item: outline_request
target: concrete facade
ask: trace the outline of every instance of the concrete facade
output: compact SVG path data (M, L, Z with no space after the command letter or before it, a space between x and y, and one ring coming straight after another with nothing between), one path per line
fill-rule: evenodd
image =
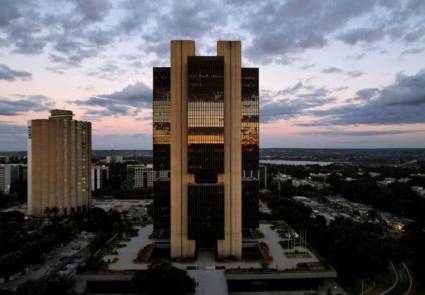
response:
M187 199L188 184L190 181L190 176L187 171L187 88L188 56L195 56L195 41L171 41L171 134L170 132L171 146L170 153L171 159L170 163L171 177L170 219L171 223L171 257L193 257L195 254L195 240L188 240Z
M241 212L242 196L242 173L241 120L241 41L218 41L217 46L217 55L224 57L224 173L218 175L218 182L224 184L224 240L217 240L217 252L219 257L229 257L242 258L242 216ZM170 152L171 188L170 192L171 256L177 258L195 256L196 246L195 240L188 239L188 184L195 184L195 176L188 173L188 108L188 56L195 56L195 41L171 41L171 125L170 138L171 145Z
M91 203L91 123L73 120L73 115L71 111L59 110L52 110L49 119L39 119L29 121L28 126L28 214L35 216L42 217L47 208L59 208L59 214L69 214L75 211L87 209Z
M242 168L241 119L241 45L240 41L219 41L217 44L217 56L224 56L224 174L225 204L224 208L225 222L225 236L224 240L219 240L217 249L219 256L233 256L237 258L242 258Z

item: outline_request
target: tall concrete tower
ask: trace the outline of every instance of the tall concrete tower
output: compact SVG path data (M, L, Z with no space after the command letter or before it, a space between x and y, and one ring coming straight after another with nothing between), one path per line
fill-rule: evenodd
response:
M171 41L171 68L154 68L153 121L154 167L157 176L154 186L154 229L170 229L171 257L194 257L199 248L214 248L219 257L242 258L242 228L256 228L258 224L258 68L241 68L241 41L218 41L217 46L217 56L195 56L195 41Z
M49 119L36 119L28 122L28 214L35 216L43 216L47 208L59 208L59 214L68 214L82 210L87 210L91 203L90 179L91 175L91 123L73 120L73 112L66 110L52 110Z

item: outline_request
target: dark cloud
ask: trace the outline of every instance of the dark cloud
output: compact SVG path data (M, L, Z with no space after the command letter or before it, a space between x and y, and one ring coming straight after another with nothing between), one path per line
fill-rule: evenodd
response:
M379 125L425 123L425 86L425 70L421 70L415 75L410 76L402 74L397 75L394 83L386 87L379 89L372 88L359 90L357 94L358 103L354 103L324 110L314 110L309 113L320 118L316 121L308 125L342 125L365 124Z
M297 93L300 90L304 88L309 87L309 86L304 85L304 83L300 81L293 86L288 87L282 90L280 90L276 93L279 95L289 95Z
M46 111L53 108L54 104L53 100L47 97L40 95L34 95L32 96L19 96L19 99L12 100L8 98L0 97L0 116L12 116L22 114L28 112L35 112Z
M289 1L273 2L265 2L260 6L257 1L252 5L250 10L243 18L242 27L254 35L253 43L247 50L249 56L257 59L260 58L281 56L290 53L299 52L313 48L322 48L328 43L329 35L341 29L352 19L368 13L373 8L377 1L351 1L347 0L337 1L331 1L327 0L321 1L310 0L306 1L290 0Z
M310 69L316 66L315 64L306 64L302 66L299 68L303 70Z
M364 89L359 90L356 92L357 98L358 98L369 101L370 99L374 97L379 93L379 89L377 88L366 88Z
M214 1L126 0L115 1L107 0L46 0L42 1L30 0L25 1L3 0L0 12L0 46L5 46L16 52L24 54L39 54L45 51L52 61L69 67L81 65L84 60L96 57L115 44L131 40L138 40L141 56L145 57L149 55L160 63L169 56L169 39L196 39L202 52L210 52L216 39L242 39L247 41L244 47L247 58L256 63L274 62L288 64L299 59L298 54L309 49L322 48L336 38L351 45L362 43L370 44L386 38L401 40L408 42L420 42L425 35L424 8L421 0L408 0L404 1L392 0L366 0L362 1L342 0L311 0L263 1L232 1L218 0ZM363 18L370 18L367 22L358 22ZM229 24L234 29L229 31Z
M363 53L351 55L347 55L346 58L350 60L355 60L355 61L363 59L367 54L364 51Z
M105 20L112 7L108 0L77 0L37 1L30 0L26 1L6 1L10 6L7 11L3 11L3 1L1 12L10 16L8 22L2 27L0 24L0 31L5 37L5 41L14 52L22 54L41 54L49 44L51 57L53 62L66 64L68 66L78 66L84 59L96 56L102 51L103 47L115 41L115 36L110 28L105 29ZM12 12L16 12L17 17L12 17ZM60 5L60 9L55 8Z
M32 79L32 74L28 72L22 71L13 70L7 66L2 64L0 64L0 80L5 80L9 81L22 80L26 81Z
M403 38L406 42L417 42L423 40L425 35L425 27L419 27L416 29L414 29L406 33L405 34Z
M322 69L322 73L327 74L343 73L344 72L341 68L335 67L330 67L323 70ZM346 75L352 78L360 77L360 76L364 75L364 73L360 71L348 71L344 73L346 74Z
M364 75L366 73L359 71L349 71L348 70L347 75L350 77L354 78L359 77Z
M108 116L127 115L143 109L147 109L151 108L152 100L152 89L142 82L140 82L130 85L119 91L109 94L97 95L85 100L79 100L71 102L81 106L93 107L97 109L91 109L86 112L86 116Z
M92 22L100 22L105 18L112 7L111 3L107 0L75 0L75 4L76 10L80 13L82 17L82 21L91 23Z
M343 72L343 70L337 67L330 67L328 68L327 68L323 70L322 69L322 73L338 73Z
M27 126L12 124L14 123L4 122L0 122L0 151L9 151L24 150L26 149L27 135Z
M0 17L0 28L9 25L10 22L20 17L20 15L16 6L15 5L16 0L4 0L1 2Z
M413 48L406 50L402 51L401 56L408 55L412 55L422 53L425 49L425 47L421 47L417 48Z
M341 40L350 45L354 45L360 42L373 43L382 40L385 36L385 34L382 27L378 27L376 28L356 28L339 35L337 38Z
M261 117L260 115L261 122L266 123L276 121L282 119L296 117L305 114L310 110L336 101L336 98L331 96L328 90L322 87L316 87L299 82L293 86L274 93L268 92L262 92L261 106L260 111Z
M118 66L115 64L105 64L101 66L98 69L87 73L87 75L91 76L95 76L102 79L111 80L115 80L118 78L123 76L126 72L126 70L122 67Z

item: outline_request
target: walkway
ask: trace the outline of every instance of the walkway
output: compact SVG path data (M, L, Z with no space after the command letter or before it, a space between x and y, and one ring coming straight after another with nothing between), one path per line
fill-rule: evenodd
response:
M112 261L116 258L119 258L116 262L109 264L109 270L132 270L147 269L148 264L144 263L138 264L133 261L137 256L138 252L147 245L154 242L153 240L149 239L149 235L153 232L153 225L151 224L139 229L137 236L132 238L124 247L117 249L118 255L106 255L103 259Z
M226 276L225 275L224 270L201 270L188 270L188 274L198 282L198 286L196 290L195 295L227 295L228 293Z
M389 290L388 290L380 295L407 295L410 291L412 287L413 281L412 283L412 278L407 267L405 264L406 263L403 263L395 265L396 275L397 273L397 279L395 285Z
M278 242L282 240L279 235L276 231L271 229L272 224L260 224L260 231L264 234L264 238L260 239L268 245L273 260L269 267L273 268L277 268L279 270L291 269L295 269L298 263L302 263L317 262L319 261L311 251L306 248L302 247L295 247L295 250L302 252L308 252L310 255L310 257L293 258L289 258L284 255L284 250Z

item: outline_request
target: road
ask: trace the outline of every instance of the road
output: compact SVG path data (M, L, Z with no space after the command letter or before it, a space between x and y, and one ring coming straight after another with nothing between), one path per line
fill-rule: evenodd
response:
M3 284L0 284L0 289L10 289L14 290L21 284L29 280L34 279L38 279L46 275L51 273L55 273L63 267L73 255L79 255L89 243L89 240L82 238L77 238L69 243L63 247L56 248L48 254L46 259L43 263L36 266L31 267L26 273L20 276L15 279Z
M408 269L404 263L400 263L402 264L398 264L394 265L396 273L397 273L397 283L389 290L388 290L380 295L406 295L410 292L412 285L412 279Z

